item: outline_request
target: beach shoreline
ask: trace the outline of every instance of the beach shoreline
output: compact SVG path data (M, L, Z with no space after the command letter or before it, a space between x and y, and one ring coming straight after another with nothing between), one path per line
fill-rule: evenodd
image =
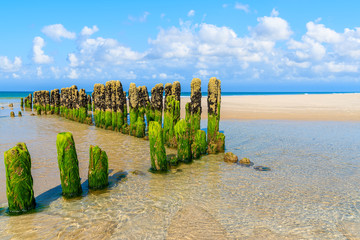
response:
M342 93L340 94L314 94L292 95L253 95L231 96L222 96L221 103L221 120L289 120L322 121L360 121L360 93ZM207 119L207 97L202 97L202 119ZM185 117L185 104L190 101L190 97L181 97L181 117Z

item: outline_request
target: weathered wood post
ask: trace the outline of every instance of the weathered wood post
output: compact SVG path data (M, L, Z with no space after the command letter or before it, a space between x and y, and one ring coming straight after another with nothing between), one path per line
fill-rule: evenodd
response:
M186 122L190 124L191 122L191 103L189 102L185 104L185 118Z
M88 175L89 189L102 189L108 186L108 158L106 152L101 150L98 146L92 146L91 144L89 151L89 166Z
M53 91L54 97L54 112L55 114L59 114L60 112L60 94L59 89L55 89L53 90L54 92Z
M190 118L191 126L191 136L193 140L195 134L199 129L200 131L201 115L202 110L201 103L202 94L201 91L201 80L198 78L194 78L191 83L191 98L190 96L191 102L190 108L191 116L191 120Z
M220 111L221 103L221 81L214 77L209 79L208 90L208 100L207 98L208 106L208 125L207 134L208 132L207 139L208 147L207 152L212 153L223 152L225 149L225 138L224 134L219 132Z
M91 95L88 94L87 97L87 107L88 111L92 111L92 99Z
M128 113L125 113L124 105L126 105L126 95L124 95L123 87L122 86L121 82L117 80L115 84L115 91L116 109L117 114L116 121L116 130L120 132L125 122L123 121L125 121L124 116Z
M127 102L126 95L126 91L123 92L124 100L123 99L124 103L124 106L123 104L124 110L124 116L123 114L124 119L124 123L121 129L121 132L124 134L129 134L129 128L128 119ZM130 106L130 103L129 104Z
M197 159L201 157L201 155L202 155L206 154L207 146L206 135L205 131L201 130L197 130L193 137L193 141L191 145L192 160L193 159Z
M160 84L156 84L155 87L152 88L151 93L151 108L152 112L151 114L153 118L154 121L157 121L162 127L162 120L163 102L163 94L164 90L163 85L161 82Z
M149 132L148 130L149 136L150 147L151 165L151 169L155 171L164 171L168 170L169 165L166 158L166 153L163 139L163 135L161 125L156 121L151 121L149 125Z
M177 159L178 161L189 162L192 160L191 155L191 147L190 132L190 128L189 123L186 122L186 120L182 119L175 125L175 131L177 142Z
M58 162L60 173L61 182L62 190L62 194L67 198L75 197L81 195L82 191L79 173L79 169L77 155L76 151L75 144L72 133L68 132L62 132L57 135L57 139L56 143L58 158Z
M105 85L105 123L104 128L107 129L112 129L112 91L112 81L107 81Z
M90 124L92 121L91 117L88 117L87 97L85 90L86 89L80 89L79 93L79 97L78 101L79 109L78 118L79 122L84 123Z
M22 109L24 106L24 100L25 99L21 98L21 104L20 105Z
M145 122L145 117L146 107L149 101L149 98L146 86L139 86L138 89L139 98L138 111L138 116L136 126L136 136L140 138L146 137L145 136L146 125Z
M136 124L138 116L139 97L139 91L134 82L130 84L129 93L129 106L130 124L130 135L135 136L136 136Z
M29 152L25 143L18 143L16 146L9 150L4 153L4 159L6 174L6 190L8 202L8 205L10 213L16 213L25 212L34 209L36 204L35 201L33 187L33 179L31 175L31 158Z
M174 127L179 120L180 118L180 83L178 82L174 82L173 84L167 83L165 86L165 93L164 116L164 127L163 125L164 133L164 138L165 144L169 147L175 147L178 145L177 144Z
M93 100L94 104L94 108L95 112L94 113L95 125L98 127L103 127L104 125L104 119L105 101L105 86L102 84L95 84L94 87L94 96Z
M112 120L112 124L111 128L114 132L117 128L117 94L117 81L113 80L111 82L111 102Z

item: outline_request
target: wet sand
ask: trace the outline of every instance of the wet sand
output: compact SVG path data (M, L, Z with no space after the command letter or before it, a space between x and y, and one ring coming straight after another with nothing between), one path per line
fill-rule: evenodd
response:
M222 96L221 119L258 120L256 119L279 120L303 120L326 121L360 121L360 93L353 94L321 94L299 95L267 95L245 96ZM206 97L203 97L202 104L203 113L201 118L207 118L207 104ZM183 97L181 103L182 107L182 116L185 116L185 104L190 101L190 97Z

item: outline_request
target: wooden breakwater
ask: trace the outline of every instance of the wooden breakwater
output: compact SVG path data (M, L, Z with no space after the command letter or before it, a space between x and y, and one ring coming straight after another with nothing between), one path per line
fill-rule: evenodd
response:
M127 98L121 82L117 80L108 81L104 84L96 83L91 96L86 94L84 89L79 90L76 86L48 91L36 91L25 99L25 106L35 109L39 115L48 114L55 114L80 123L93 124L98 127L141 138L149 138L160 137L159 134L152 136L155 131L150 131L150 125L152 121L158 122L162 132L161 141L166 147L177 148L178 152L177 157L167 161L169 165L175 165L181 162L188 162L205 154L212 154L225 151L225 135L219 131L221 100L221 81L214 77L209 80L207 101L208 111L208 124L207 133L200 127L202 108L201 80L195 77L191 83L191 91L190 102L186 104L186 118L181 122L180 115L181 87L180 82L157 84L152 88L150 97L146 86L138 86L134 83L130 84ZM152 165L153 170L159 170L159 168Z

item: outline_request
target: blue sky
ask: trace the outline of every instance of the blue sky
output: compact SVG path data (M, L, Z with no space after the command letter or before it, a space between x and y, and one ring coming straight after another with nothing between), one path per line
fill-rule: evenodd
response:
M188 91L191 79L196 76L202 79L204 90L210 77L214 76L222 80L222 91L360 91L359 73L360 69L360 21L358 15L359 1L303 1L291 0L273 1L125 1L24 1L0 1L0 90L29 90L59 88L75 84L90 91L95 83L114 79L121 80L126 89L131 82L151 87L160 82L181 81L184 91Z

